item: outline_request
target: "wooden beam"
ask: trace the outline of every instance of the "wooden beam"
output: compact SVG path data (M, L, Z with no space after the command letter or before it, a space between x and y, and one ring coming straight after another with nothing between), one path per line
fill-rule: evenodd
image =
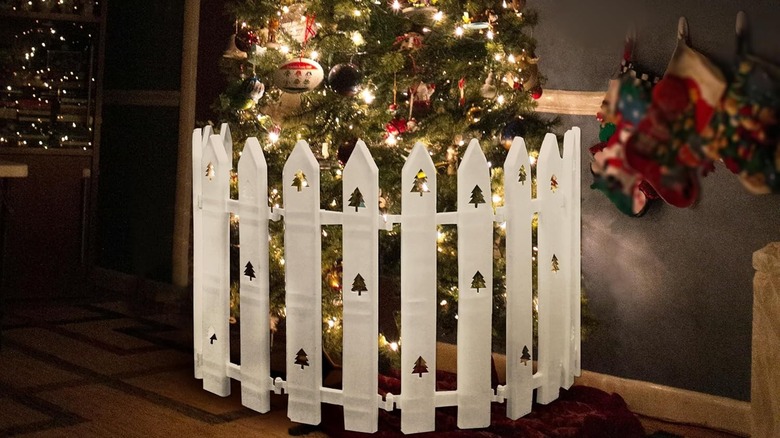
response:
M200 13L200 0L185 0L184 5L183 47L182 56L180 103L178 161L177 167L172 257L172 284L178 288L186 288L191 282L189 272L189 257L191 229L192 189L191 142L195 121L196 82L197 76L198 48Z
M565 115L589 115L595 117L599 111L606 92L604 91L577 91L555 90L544 90L543 94L537 102L536 112L560 114Z

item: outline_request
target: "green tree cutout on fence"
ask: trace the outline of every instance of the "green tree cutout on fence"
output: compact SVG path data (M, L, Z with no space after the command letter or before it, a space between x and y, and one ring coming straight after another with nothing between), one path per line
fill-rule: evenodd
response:
M206 167L206 171L205 175L211 182L215 176L215 170L214 166L212 162L209 162Z
M520 181L523 186L527 178L527 174L526 169L524 165L521 165L519 170L519 174L518 181L519 183Z
M304 187L308 187L308 182L305 175L304 172L300 170L296 172L291 185L297 188L297 191L301 192Z
M421 198L424 193L430 192L427 183L427 176L424 171L420 169L415 176L411 192L416 192L420 193Z
M366 286L364 278L358 273L355 278L352 284L351 291L356 292L360 297L362 292L366 292L368 290Z
M521 363L525 366L527 366L528 361L531 359L530 352L527 345L523 347L522 354L520 359Z
M301 348L296 354L296 358L294 362L295 365L300 365L302 370L306 366L310 366L307 353Z
M358 212L358 208L365 208L365 204L364 197L357 186L350 196L348 203L348 205L355 208L355 212Z
M483 193L481 189L478 185L475 185L474 189L472 190L471 195L470 204L474 204L475 208L477 208L479 204L483 204L486 202Z
M478 271L474 274L474 275L472 279L471 286L472 289L476 289L478 294L480 289L481 288L486 288L486 283L483 275Z
M552 267L552 271L554 272L558 272L560 268L559 265L559 261L556 255L554 253L551 261Z
M421 378L423 373L428 373L428 367L426 362L420 355L417 360L416 359L412 373L413 374L417 374Z
M245 266L244 275L248 276L250 281L257 277L254 269L254 267L251 263L251 261L248 261Z

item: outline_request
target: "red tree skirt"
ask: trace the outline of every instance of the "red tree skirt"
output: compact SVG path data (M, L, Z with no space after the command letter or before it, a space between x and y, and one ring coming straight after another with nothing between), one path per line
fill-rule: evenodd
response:
M506 403L493 403L491 410L491 426L484 429L458 430L457 425L457 407L437 408L436 413L436 431L412 435L416 438L450 437L465 438L531 437L623 438L644 437L645 433L638 419L628 409L624 400L618 394L609 394L595 388L584 386L574 386L568 390L561 390L559 399L547 405L535 404L531 413L517 420L511 420L506 417ZM332 437L363 437L368 435L344 430L342 407L324 403L321 430ZM378 432L372 436L384 438L405 436L400 431L400 410L389 412L380 409ZM400 380L395 376L379 375L380 393L392 392L397 395L400 391ZM456 375L437 371L437 390L455 390Z

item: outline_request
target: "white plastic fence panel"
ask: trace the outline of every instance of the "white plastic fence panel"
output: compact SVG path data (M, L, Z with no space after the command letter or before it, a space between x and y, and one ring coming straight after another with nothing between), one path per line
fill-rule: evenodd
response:
M542 383L537 392L537 402L544 404L554 401L558 396L562 378L562 367L564 344L566 336L563 318L569 318L569 307L563 308L562 303L568 283L564 280L571 267L566 265L567 260L565 240L570 229L563 226L562 214L565 201L565 194L562 185L566 178L562 176L565 171L555 135L547 134L543 142L537 165L537 197L539 202L538 237L538 363Z
M229 214L226 208L226 201L229 197L229 175L231 164L219 135L211 135L198 169L201 175L202 193L203 252L202 265L194 267L203 273L203 300L201 333L203 345L203 388L222 397L230 394L230 379L227 375L230 345L229 332L229 296L230 290L228 270L229 264Z
M580 321L580 212L579 208L580 204L580 133L579 128L574 128L567 131L564 136L563 147L564 172L565 178L565 198L563 226L567 226L566 235L564 242L566 246L566 266L571 268L564 271L567 273L565 291L561 306L568 309L568 313L561 322L565 330L562 382L561 386L568 389L574 384L574 375L579 375L578 364Z
M266 161L257 138L251 136L246 141L238 166L240 245L240 291L241 331L240 343L241 349L241 377L242 405L263 413L270 411L270 315L269 288L269 244L268 221L269 217Z
M490 406L492 401L491 374L492 330L493 218L492 195L489 168L478 141L474 138L469 145L458 169L457 182L458 195L457 202L459 296L458 304L457 357L457 424L459 428L477 428L490 426Z
M436 339L436 308L437 286L436 270L437 256L436 201L437 191L435 167L424 145L417 142L403 167L402 174L401 284L401 384L402 400L401 431L406 434L433 431L435 427Z
M315 425L321 422L322 347L321 267L320 183L319 166L307 143L303 141L298 141L283 169L283 195L285 214L285 229L284 233L287 331L286 338L288 409L288 417L295 422Z
M510 419L517 419L531 412L532 408L534 384L533 379L533 312L532 275L532 223L534 211L531 206L531 196L532 174L528 152L523 138L515 137L504 164L504 188L505 192L506 232L506 381L507 415Z
M377 430L378 422L377 394L378 358L378 214L378 169L364 142L359 140L344 169L343 176L343 378L343 400L345 429L373 434Z

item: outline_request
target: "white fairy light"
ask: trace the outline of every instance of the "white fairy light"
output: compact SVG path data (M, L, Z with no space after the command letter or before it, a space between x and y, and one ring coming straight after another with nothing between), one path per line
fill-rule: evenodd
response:
M463 35L464 34L464 30L462 27L458 26L455 30L455 35L459 37Z

